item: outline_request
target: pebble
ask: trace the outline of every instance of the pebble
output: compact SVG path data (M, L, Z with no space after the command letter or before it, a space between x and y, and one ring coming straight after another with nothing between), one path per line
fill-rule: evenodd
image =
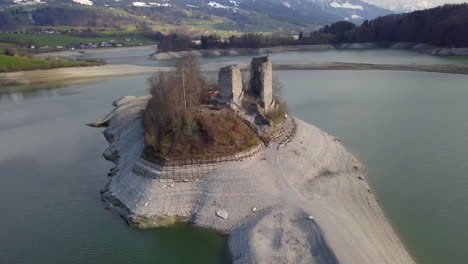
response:
M310 215L308 217L309 220L314 220L314 217Z
M254 206L251 210L253 211L251 212L254 212L258 209L255 207Z
M228 217L228 213L224 210L216 210L216 216L217 216L223 219L227 219Z

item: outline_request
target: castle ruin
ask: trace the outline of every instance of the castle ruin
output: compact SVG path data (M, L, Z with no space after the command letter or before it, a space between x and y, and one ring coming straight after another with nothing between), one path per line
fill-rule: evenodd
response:
M260 104L264 109L264 113L268 113L272 109L273 105L273 100L272 77L272 64L270 56L261 57L253 58L250 65L250 81L249 92L253 95L259 99Z
M218 76L219 87L220 87L219 95L222 100L227 102L236 104L236 105L240 106L242 102L243 96L242 78L240 69L238 65L230 65L232 66L227 66L220 69Z
M263 114L265 114L272 110L274 106L273 90L272 85L272 64L270 56L265 56L263 57L253 58L250 65L250 81L249 86L246 90L245 93L252 95L263 109ZM219 94L220 99L226 102L235 104L240 106L244 96L244 93L242 85L242 78L239 66L237 65L232 65L221 68L219 72L218 79L220 89Z

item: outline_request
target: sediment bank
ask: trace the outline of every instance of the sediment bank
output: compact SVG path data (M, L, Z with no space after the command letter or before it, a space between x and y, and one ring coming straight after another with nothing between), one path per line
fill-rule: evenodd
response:
M235 263L392 263L414 263L391 227L367 184L365 167L341 145L340 140L309 124L296 120L288 133L289 138L281 137L258 155L250 159L218 163L214 170L199 178L178 182L141 176L133 167L140 160L144 145L144 131L141 120L141 113L149 97L127 98L115 103L115 110L94 125L109 125L104 134L110 144L104 155L117 165L111 170L109 182L103 191L103 200L132 223L141 227L165 225L178 220L184 220L229 234L229 246ZM226 219L219 217L218 211L226 212Z
M150 58L157 60L164 60L175 59L190 55L193 56L217 56L240 55L256 55L274 53L284 52L289 51L316 51L334 49L332 45L294 45L292 46L282 46L262 48L246 48L224 49L200 50L194 50L174 52L168 52L154 53Z
M19 85L74 80L78 79L115 76L131 75L153 73L159 71L170 71L174 69L170 67L157 67L129 65L105 65L101 66L64 68L5 73L0 73L0 85ZM355 63L332 62L326 63L306 63L302 64L294 63L286 63L282 62L273 64L273 70L377 70L400 71L412 71L457 74L468 74L468 65L419 65L411 64L407 65L393 64L377 64ZM203 66L203 71L218 71L218 67L224 66L222 64L207 65ZM248 68L247 64L241 66L244 70Z
M71 80L90 78L114 76L130 75L139 74L152 73L159 70L160 71L171 70L170 68L158 67L150 67L131 65L104 65L102 66L76 67L64 68L59 68L47 70L41 70L25 71L5 73L0 73L0 85L21 85L36 84L50 82L66 81Z
M305 45L277 46L278 47L257 48L237 48L229 49L195 50L172 52L162 52L152 54L151 58L155 60L164 60L177 59L188 55L197 56L217 56L240 55L257 55L293 51L307 51L340 50L353 50L376 49L397 49L408 50L427 54L440 55L449 55L468 56L468 48L464 47L454 48L433 46L428 44L420 43L344 43L342 44Z
M123 47L107 48L102 48L75 50L68 50L58 51L39 53L34 55L34 57L41 58L52 58L73 59L77 59L86 56L105 53L125 52L132 51L148 51L149 53L153 52L157 50L157 45L146 45L144 46Z

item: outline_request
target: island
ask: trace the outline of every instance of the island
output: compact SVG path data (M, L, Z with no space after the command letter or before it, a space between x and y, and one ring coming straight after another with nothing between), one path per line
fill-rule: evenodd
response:
M414 263L382 211L367 182L366 167L344 148L339 139L287 113L285 103L278 96L272 76L272 62L269 55L252 59L249 76L242 73L239 65L231 65L220 68L216 83L205 80L195 58L187 58L178 63L175 72L155 75L150 79L151 95L142 97L126 96L114 102L115 109L104 118L89 125L96 127L107 127L103 133L110 144L103 156L116 164L109 173L109 181L102 191L102 198L108 207L117 212L130 224L140 228L148 228L169 225L179 221L184 221L228 234L233 263Z

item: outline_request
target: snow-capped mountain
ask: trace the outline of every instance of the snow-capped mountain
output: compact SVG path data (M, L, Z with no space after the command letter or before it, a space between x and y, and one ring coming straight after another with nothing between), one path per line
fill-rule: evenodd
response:
M361 22L365 19L370 19L391 13L390 11L376 6L360 0L42 0L44 2L51 3L56 2L89 5L115 7L123 7L127 6L132 7L168 7L172 6L181 8L218 9L222 9L233 12L239 11L267 13L279 17L291 16L291 19L298 19L304 16L320 21L329 22L343 20L347 20L357 22ZM17 3L37 1L40 2L40 0L12 0ZM371 1L380 1L378 0L368 0ZM298 13L301 16L297 17Z
M341 20L348 20L356 22L359 22L365 19L371 19L380 16L386 15L392 12L382 8L368 3L360 0L298 0L301 1L309 1L316 4L323 10L328 13L335 15L341 18Z
M192 0L192 2L199 2L190 4L207 5L214 8L227 9L241 9L249 11L261 12L267 10L275 10L274 12L287 14L290 13L298 13L306 16L325 17L331 21L346 20L353 21L358 23L363 21L365 19L371 19L380 16L386 15L392 12L360 0L235 0L210 0L205 2L198 0Z
M454 3L463 2L458 0L452 1L443 1L445 2L430 0L364 0L367 2L379 6L386 8L395 12L408 12L412 11L432 8L444 3L452 2Z

